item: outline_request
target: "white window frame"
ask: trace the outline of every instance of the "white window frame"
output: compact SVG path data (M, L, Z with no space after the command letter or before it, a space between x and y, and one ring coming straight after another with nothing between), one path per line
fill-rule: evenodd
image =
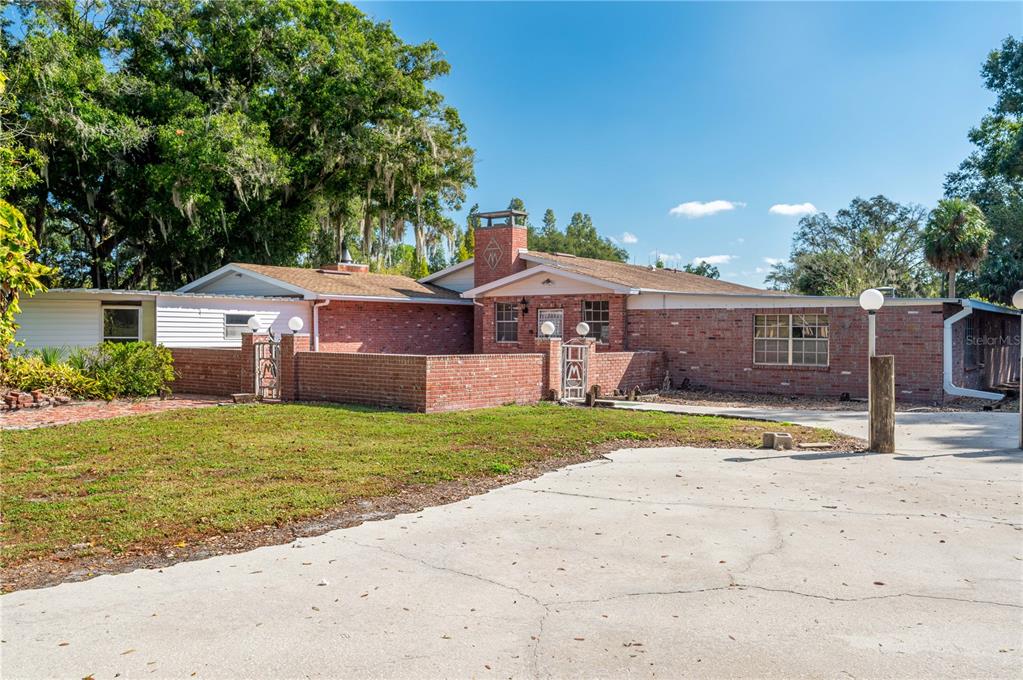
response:
M753 314L753 323L752 362L757 366L809 368L830 368L830 318L828 314L812 312L800 314L781 314L775 313ZM826 340L826 363L822 364L793 363L793 347L795 338L793 336L793 320L794 316L807 316L822 317L827 320L828 334L826 338L812 338L816 340ZM765 362L757 361L757 340L784 340L787 344L787 362ZM758 338L756 334L757 328L757 317L787 317L788 323L787 329L788 333L786 338ZM815 327L820 328L823 324L817 323Z
M255 313L245 312L225 312L223 316L224 335L224 339L236 339L240 338L242 333L249 332L248 320L257 316ZM228 324L228 316L247 316L245 324ZM229 329L241 329L237 335L229 335Z
M101 306L101 312L99 321L101 342L120 342L124 341L131 342L136 342L141 341L143 332L143 308L139 305L115 305L105 304ZM135 337L127 336L107 336L105 329L105 314L106 310L132 310L136 312L137 324L137 333Z
M586 322L590 329L586 337L595 339L597 344L610 344L610 336L611 324L610 319L611 305L609 300L583 300L580 307L581 321ZM606 321L592 321L587 319L588 314L587 305L593 305L596 304L603 304L607 306L606 315L608 316ZM594 323L603 323L607 331L605 338L600 335L595 334L596 328Z
M520 317L520 311L516 303L495 302L494 313L494 318L495 342L503 344L513 344L518 342L518 336ZM511 340L502 340L498 331L502 324L510 325L513 324L515 329L515 339ZM501 320L499 317L499 307L506 304L514 313L514 319L510 320Z
M557 329L555 333L550 336L552 338L563 339L564 333L564 308L537 309L537 320L536 331L538 339L548 337L543 335L540 328L544 322L551 321L556 324ZM549 317L557 317L557 322ZM549 318L543 318L545 314Z

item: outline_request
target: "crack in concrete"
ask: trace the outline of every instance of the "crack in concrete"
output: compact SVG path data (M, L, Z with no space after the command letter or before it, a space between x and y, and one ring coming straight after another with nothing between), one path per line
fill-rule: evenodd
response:
M738 590L757 590L767 592L793 595L806 598L846 603L853 603L877 600L904 598L925 599L1007 607L1023 610L1023 605L996 601L910 593L900 593L883 595L856 597L844 597L830 596L782 588L773 588L753 584L733 583L729 585L706 588L663 591L644 591L628 593L593 599L566 601L559 603L563 605L588 604L635 597L686 595L717 591Z
M684 506L701 508L749 510L814 514L843 514L878 517L908 517L958 520L1007 526L1015 528L1023 528L1023 523L958 515L942 515L915 513L899 513L887 512L883 513L849 510L842 510L835 508L810 509L806 508L782 508L767 506L701 503L683 501L636 499L577 493L538 488L506 487L510 490L559 495L597 500L665 506Z
M745 574L752 570L754 563L761 558L770 555L775 555L783 549L785 543L777 511L770 509L770 531L774 532L776 539L775 543L769 549L752 554L743 568L734 573Z

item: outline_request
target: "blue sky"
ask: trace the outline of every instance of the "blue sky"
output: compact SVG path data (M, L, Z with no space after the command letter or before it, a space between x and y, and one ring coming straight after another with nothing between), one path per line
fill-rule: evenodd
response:
M462 114L477 154L477 186L468 199L485 210L504 208L512 196L522 197L537 225L547 207L553 208L563 228L574 211L589 212L601 234L622 240L636 262L648 263L654 250L682 262L715 257L724 278L759 286L771 258L786 258L799 216L769 213L771 206L806 204L831 214L857 196L887 195L894 200L932 205L941 195L942 180L972 150L966 136L994 100L982 85L979 69L988 52L1023 27L1023 3L678 3L362 3L358 5L377 20L387 20L405 41L435 40L452 66L452 73L436 85Z

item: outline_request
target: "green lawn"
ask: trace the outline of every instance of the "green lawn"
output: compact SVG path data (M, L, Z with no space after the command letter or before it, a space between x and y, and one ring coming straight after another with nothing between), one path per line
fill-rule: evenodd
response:
M756 447L765 424L722 418L539 405L426 415L341 406L287 405L249 405L180 411L0 434L2 454L2 564L6 567L50 556L75 544L91 543L97 551L118 553L144 550L201 537L314 516L352 499L394 494L406 486L504 474L530 462L576 455L602 443L617 440L659 440L681 444ZM833 432L773 424L770 429L791 431L798 441L835 439Z

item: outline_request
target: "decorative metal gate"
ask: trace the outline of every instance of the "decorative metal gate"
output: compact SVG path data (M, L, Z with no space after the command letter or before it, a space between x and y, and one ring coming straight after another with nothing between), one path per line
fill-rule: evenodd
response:
M280 384L279 380L280 358L280 340L270 333L268 341L253 342L254 354L255 381L254 390L257 398L265 400L273 400L280 399Z
M562 346L563 363L562 372L562 394L564 399L576 399L581 400L585 398L587 382L587 366L588 348L585 344L567 343Z

